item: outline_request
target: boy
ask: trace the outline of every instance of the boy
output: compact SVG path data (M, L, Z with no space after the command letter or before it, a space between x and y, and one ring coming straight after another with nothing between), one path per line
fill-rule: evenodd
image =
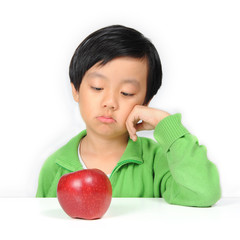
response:
M189 206L197 206L202 207L211 206L220 199L220 191L219 176L216 166L208 160L205 146L199 146L197 138L189 133L187 129L181 124L181 114L170 115L168 112L148 107L149 103L160 87L162 79L162 70L160 60L157 51L152 43L140 33L133 29L118 25L113 25L99 30L89 35L77 48L70 63L70 76L73 98L79 105L81 115L86 125L86 129L73 138L64 146L48 158L44 164L40 173L37 197L56 197L56 190L59 179L64 174L87 168L98 168L109 176L113 191L113 197L163 197L168 203ZM153 130L156 141L142 137L137 137L136 132L142 130Z

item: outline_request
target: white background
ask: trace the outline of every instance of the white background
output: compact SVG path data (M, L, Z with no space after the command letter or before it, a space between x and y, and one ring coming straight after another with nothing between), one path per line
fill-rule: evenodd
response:
M78 106L72 99L68 73L68 69L71 58L77 46L90 33L102 27L114 24L120 24L135 28L151 39L158 50L162 61L163 69L163 84L150 106L165 110L173 114L178 112L182 114L182 122L193 135L197 136L200 144L207 146L209 159L215 163L219 169L223 196L240 196L240 183L239 128L240 116L239 112L240 90L240 5L237 0L202 0L196 1L192 0L142 1L138 0L130 1L78 1L68 0L64 1L42 0L4 1L0 0L0 92L0 196L7 197L31 197L35 196L40 168L47 157L83 129L84 125L79 113ZM140 133L152 137L151 133Z

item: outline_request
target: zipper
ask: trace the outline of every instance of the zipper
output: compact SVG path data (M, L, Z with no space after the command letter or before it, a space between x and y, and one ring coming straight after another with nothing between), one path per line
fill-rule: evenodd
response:
M112 175L124 165L128 163L132 163L141 164L142 162L143 161L133 160L123 160L125 161L121 161L119 165L118 163L115 168L113 170L109 178L110 180L112 176Z

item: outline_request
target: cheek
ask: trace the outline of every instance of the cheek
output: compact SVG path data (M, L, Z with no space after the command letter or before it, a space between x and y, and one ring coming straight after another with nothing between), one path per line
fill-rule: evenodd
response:
M94 108L95 110L95 106L91 101L87 100L90 98L81 98L79 102L79 105L80 111L82 114L89 115L95 111Z
M137 103L133 102L135 103L125 103L122 107L123 111L121 111L122 115L121 117L125 123L129 115L132 111L132 110Z
M126 122L127 119L129 115L132 111L135 106L138 105L142 105L144 101L145 97L145 96L143 93L142 95L138 97L139 98L133 100L132 102L130 101L124 102L121 107L122 109L121 114L122 112L122 116L121 116L123 121Z
M79 102L79 106L80 112L84 120L85 119L89 116L90 116L90 114L94 112L93 110L94 104L93 106L92 101L89 100L90 98L86 92L83 94L81 91L80 93Z

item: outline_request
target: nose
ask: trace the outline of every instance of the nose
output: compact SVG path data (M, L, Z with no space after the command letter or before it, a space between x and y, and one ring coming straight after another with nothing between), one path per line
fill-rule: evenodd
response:
M104 97L102 104L103 107L106 108L113 110L116 110L118 107L118 103L117 99L116 94L112 93L107 93Z

